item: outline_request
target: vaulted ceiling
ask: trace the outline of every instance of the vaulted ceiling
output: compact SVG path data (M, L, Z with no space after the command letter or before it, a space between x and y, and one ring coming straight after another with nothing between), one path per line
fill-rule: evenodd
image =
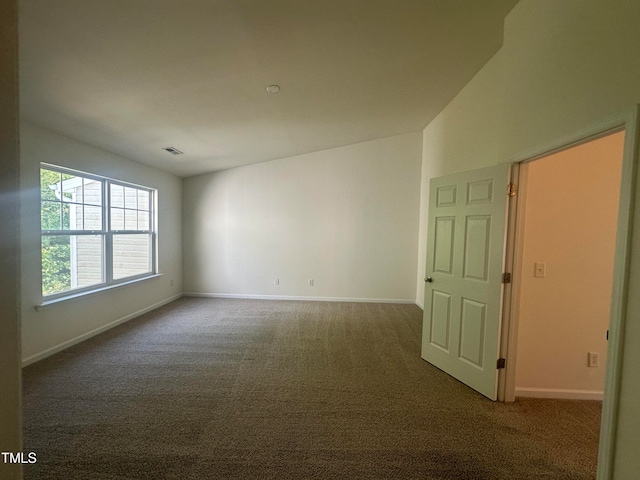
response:
M518 0L107 0L20 0L20 63L21 109L24 120L86 142L125 157L184 176L286 157L421 130L440 112L502 44L503 19ZM171 145L185 154L174 156L161 149ZM279 94L266 93L266 86L280 85Z

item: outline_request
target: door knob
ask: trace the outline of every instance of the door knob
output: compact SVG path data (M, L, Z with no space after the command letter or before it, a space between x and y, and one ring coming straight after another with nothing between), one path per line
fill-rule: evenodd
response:
M434 282L433 281L432 277L425 277L425 282L430 283Z

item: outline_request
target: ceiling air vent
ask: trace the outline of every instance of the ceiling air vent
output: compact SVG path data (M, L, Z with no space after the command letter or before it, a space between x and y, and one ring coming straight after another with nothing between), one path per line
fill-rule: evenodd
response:
M184 153L174 147L170 147L170 146L168 147L163 147L163 151L164 150L172 154L173 155L180 155Z

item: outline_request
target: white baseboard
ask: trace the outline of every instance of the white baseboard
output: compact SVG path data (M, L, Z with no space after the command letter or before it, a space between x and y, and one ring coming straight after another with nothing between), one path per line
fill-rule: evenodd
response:
M25 367L36 362L68 348L114 327L162 306L182 297L182 294L178 294L147 307L95 329L36 354L23 359L22 362L22 367Z
M192 297L221 298L254 299L271 300L325 301L328 302L348 302L371 303L385 303L408 304L416 304L415 300L405 299L361 298L331 297L299 296L262 295L242 294L205 293L193 292L185 292L183 296Z
M516 397L540 398L559 399L586 400L603 400L604 391L581 390L563 389L530 388L516 387L515 392Z

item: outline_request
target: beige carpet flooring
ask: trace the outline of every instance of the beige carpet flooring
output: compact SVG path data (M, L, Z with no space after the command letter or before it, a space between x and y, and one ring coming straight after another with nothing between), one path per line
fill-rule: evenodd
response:
M421 310L414 305L183 298L24 369L24 450L37 452L37 463L25 466L24 479L70 480L133 479L147 480L232 479L594 479L601 406L600 402L521 399L513 404L493 403L420 359Z

